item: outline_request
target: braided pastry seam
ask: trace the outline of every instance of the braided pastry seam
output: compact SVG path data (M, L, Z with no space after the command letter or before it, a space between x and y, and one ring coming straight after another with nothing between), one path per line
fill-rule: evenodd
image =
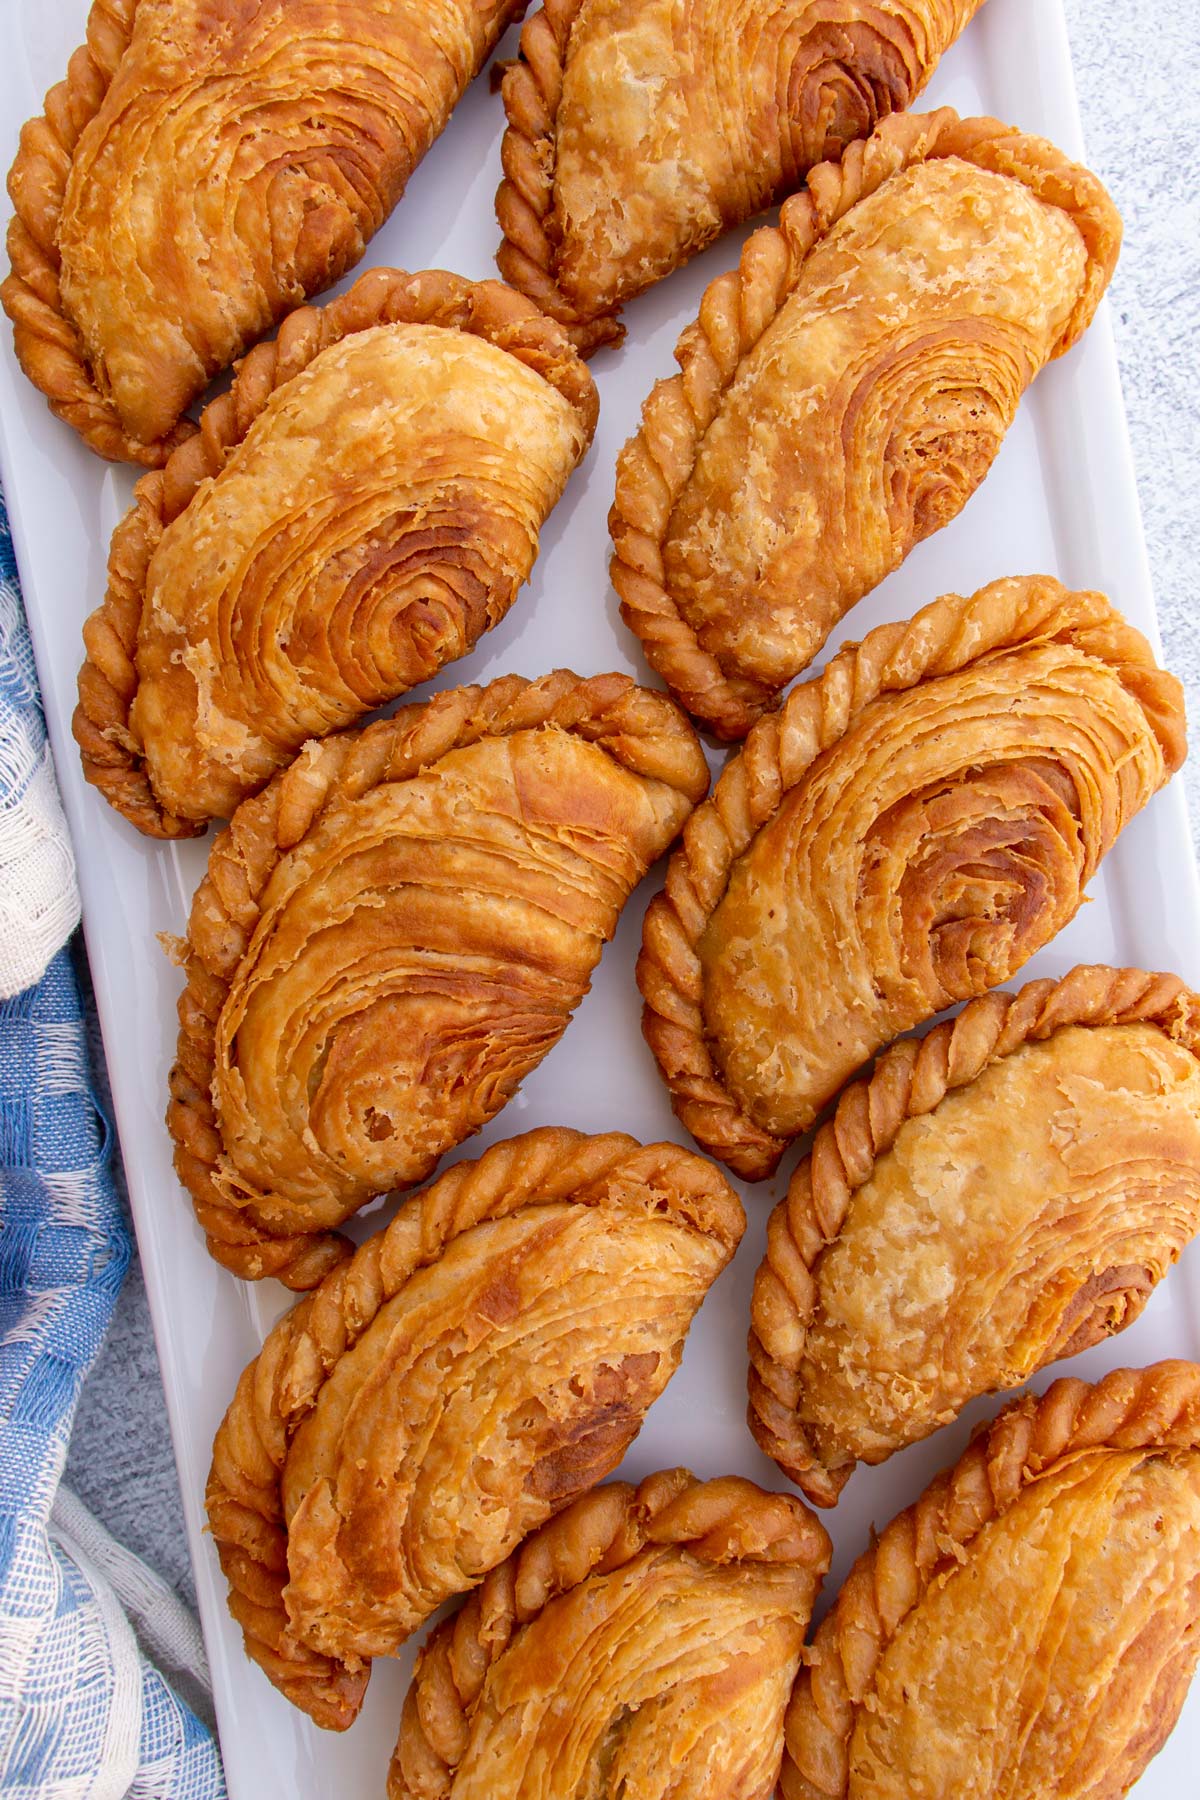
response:
M785 1495L766 1493L739 1476L700 1482L684 1468L652 1474L636 1488L622 1482L595 1489L541 1527L431 1634L416 1661L388 1779L388 1800L431 1800L448 1792L452 1773L466 1750L471 1720L489 1670L516 1634L556 1598L596 1574L606 1574L627 1564L647 1546L677 1546L718 1566L737 1560L787 1562L808 1568L819 1578L828 1568L831 1546L824 1530L803 1504Z
M833 1115L817 1130L810 1153L796 1168L786 1197L771 1214L766 1255L756 1275L751 1316L748 1425L760 1446L816 1504L833 1505L855 1466L826 1468L797 1415L805 1341L816 1300L814 1272L827 1247L840 1235L855 1191L867 1183L908 1120L933 1112L950 1092L970 1086L987 1068L1029 1043L1043 1041L1065 1028L1149 1023L1200 1055L1200 1001L1176 975L1080 964L1060 980L1034 979L1014 994L996 990L968 1002L955 1018L934 1027L924 1038L897 1041L877 1058L870 1074L844 1087Z
M615 498L609 521L614 550L610 570L625 622L641 642L647 660L684 706L723 741L740 739L779 696L777 687L726 672L719 658L708 651L667 590L663 549L673 510L695 467L703 440L740 365L785 305L814 247L857 205L895 175L926 161L954 157L1019 181L1043 201L1070 213L1085 242L1089 262L1085 289L1054 355L1062 354L1086 329L1111 275L1119 245L1119 220L1100 182L1045 143L989 118L962 119L949 107L925 115L893 114L867 139L848 145L840 162L824 162L809 172L808 185L785 202L778 227L763 227L746 241L738 267L713 281L702 298L698 318L682 333L674 353L681 373L659 381L644 404L641 424L618 458Z
M1098 593L1070 592L1051 576L1001 579L970 596L946 595L921 609L911 620L880 625L858 644L845 645L820 674L793 688L780 711L763 716L722 772L708 800L691 815L668 865L664 889L647 908L636 978L644 999L643 1030L671 1094L674 1111L699 1144L748 1181L771 1175L788 1142L758 1127L725 1084L705 1038L700 942L724 895L733 866L819 755L838 743L873 700L966 667L990 654L1054 638L1109 664L1142 709L1163 753L1164 780L1180 766L1186 748L1166 698L1178 691L1173 677L1156 667L1148 643Z
M86 27L86 42L71 55L65 77L46 93L42 115L22 127L17 155L8 176L8 190L15 209L6 235L11 271L0 286L0 300L13 325L16 354L26 376L45 395L54 414L79 433L87 446L106 459L158 467L196 429L188 420L181 421L165 439L146 445L130 438L112 402L97 385L82 337L62 308L57 232L74 150L84 129L98 113L132 37L139 0L93 0Z
M229 1603L246 1636L248 1651L282 1687L306 1695L296 1703L330 1710L329 1687L341 1707L359 1669L310 1650L291 1628L286 1609L287 1543L280 1484L292 1436L314 1406L325 1378L417 1271L439 1259L453 1240L478 1226L525 1208L569 1201L627 1211L667 1211L698 1233L715 1239L732 1255L745 1222L740 1204L719 1172L694 1153L668 1143L644 1146L623 1132L592 1136L564 1128L541 1128L489 1148L475 1161L460 1163L406 1201L390 1224L372 1237L275 1325L258 1357L245 1370L216 1437L206 1496L211 1529L230 1588Z
M957 1464L937 1477L914 1504L899 1514L857 1561L810 1646L788 1709L782 1782L783 1800L844 1800L849 1788L849 1749L859 1708L868 1701L879 1663L895 1634L940 1574L954 1564L986 1524L1007 1510L1028 1484L1078 1452L1100 1449L1200 1448L1200 1365L1170 1360L1142 1370L1116 1369L1094 1385L1069 1376L1056 1380L1041 1397L1028 1393L1010 1404L978 1432Z
M217 1261L247 1280L273 1275L295 1290L315 1287L352 1249L342 1235L328 1230L279 1236L255 1219L257 1196L222 1166L223 1148L212 1096L216 1026L239 964L259 922L261 897L279 861L325 813L382 783L409 779L450 752L488 737L548 726L579 735L643 778L669 786L696 803L707 789L708 769L692 729L667 696L640 688L627 676L616 674L586 678L562 670L535 681L505 675L487 686L454 688L372 725L313 741L260 794L242 803L210 851L208 870L194 898L187 940L175 948L188 980L178 1003L180 1027L167 1120L175 1145L175 1166Z
M507 124L502 143L503 178L496 194L495 211L503 236L496 259L501 275L565 328L576 349L585 357L604 345L621 343L626 331L614 314L592 319L585 318L558 285L553 214L557 114L561 99L569 37L584 0L543 0L543 5L522 27L519 58L506 68L501 86Z
M550 384L572 408L590 445L598 416L598 398L591 378L571 351L564 333L529 301L495 281L475 282L441 271L407 272L380 268L362 275L346 293L323 307L303 306L286 317L274 338L253 348L238 364L232 388L204 408L196 433L174 450L162 471L141 478L134 490L134 505L113 534L106 595L84 626L85 660L80 672L73 727L86 779L144 834L168 840L202 835L207 824L173 816L155 798L141 746L131 729L130 715L138 684L136 656L150 562L165 529L181 515L204 482L217 476L276 394L326 350L347 337L380 325L429 324L474 335L507 352Z

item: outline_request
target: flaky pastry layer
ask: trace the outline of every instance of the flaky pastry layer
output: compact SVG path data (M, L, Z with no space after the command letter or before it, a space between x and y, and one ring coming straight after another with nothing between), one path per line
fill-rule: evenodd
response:
M890 1041L938 1012L1005 982L1076 913L1099 862L1126 823L1180 765L1186 748L1179 682L1156 666L1150 648L1097 593L1071 593L1049 577L996 582L970 598L950 595L840 651L820 676L793 689L780 712L762 718L689 823L646 920L637 977L646 1003L643 1024L679 1117L702 1145L750 1180L770 1174L788 1141L807 1130L849 1076Z
M377 724L311 744L258 796L243 803L215 842L179 953L187 974L168 1122L176 1143L176 1165L218 1260L249 1279L274 1273L294 1287L312 1287L348 1250L335 1227L373 1196L426 1178L442 1154L490 1120L562 1034L630 894L706 790L708 770L693 730L670 701L618 674L584 679L563 670L534 682L510 675L482 688L454 688Z
M827 1535L802 1503L733 1476L702 1483L680 1468L649 1477L636 1489L622 1483L596 1490L538 1531L432 1634L417 1660L387 1785L391 1800L559 1800L566 1794L685 1792L699 1800L766 1800L775 1790L782 1748L782 1719L812 1607L831 1552Z
M208 1516L249 1653L283 1692L320 1724L341 1730L358 1711L373 1656L392 1653L445 1599L473 1588L531 1532L613 1470L675 1369L694 1313L740 1239L745 1217L733 1191L710 1163L675 1146L545 1128L495 1146L406 1200L396 1218L282 1319L244 1375L216 1439L207 1495Z
M920 1040L901 1040L882 1055L868 1078L845 1089L770 1220L767 1253L756 1277L751 1329L750 1424L761 1447L818 1504L833 1504L859 1459L873 1464L949 1422L979 1394L1017 1386L1049 1361L1079 1352L1136 1320L1154 1287L1200 1228L1200 1000L1176 976L1081 966L1062 980L1029 982L1018 994L988 993Z
M624 336L616 317L622 303L670 272L722 233L795 190L809 169L869 133L880 119L909 105L982 0L757 0L732 6L709 0L547 0L523 28L520 59L507 70L502 88L508 120L496 211L505 237L497 259L504 276L567 326L584 352Z
M967 1800L1119 1799L1137 1779L1176 1721L1200 1650L1195 1621L1200 1598L1200 1367L1178 1362L1111 1373L1095 1386L1067 1378L1013 1403L977 1435L961 1460L890 1524L854 1566L809 1650L788 1711L782 1790L785 1800L937 1800L949 1790Z
M93 0L85 45L72 56L66 77L46 97L44 115L26 125L8 183L16 211L7 238L12 271L0 290L23 368L57 413L101 456L159 467L190 426L181 417L208 380L301 301L336 282L357 261L506 25L523 10L521 0L261 0Z
M375 269L324 309L302 308L242 362L231 391L205 409L199 433L136 486L133 506L113 536L106 599L88 621L74 728L87 778L142 831L162 838L193 835L263 785L309 738L327 735L429 678L504 615L534 565L540 528L592 438L598 406L594 384L559 327L500 282L471 283L449 273Z
M989 469L1025 389L1045 362L1069 349L1087 327L1116 263L1121 220L1099 180L1047 143L989 119L963 119L947 110L889 119L836 163L822 164L783 209L779 226L753 235L736 270L712 282L676 349L681 375L658 383L643 408L642 426L620 456L612 514L613 582L649 661L691 713L724 738L739 738L813 657L843 614L902 561L915 543L954 518Z

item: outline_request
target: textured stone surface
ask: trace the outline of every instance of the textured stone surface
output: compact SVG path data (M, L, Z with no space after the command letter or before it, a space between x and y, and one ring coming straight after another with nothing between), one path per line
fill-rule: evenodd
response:
M1195 572L1200 558L1200 193L1194 174L1200 160L1200 100L1191 77L1200 49L1200 15L1195 0L1144 0L1118 7L1095 0L1064 0L1090 164L1107 184L1125 221L1124 248L1110 292L1118 353L1166 662L1186 683L1189 718L1200 722L1200 609ZM1200 758L1193 754L1184 770L1194 842L1200 847Z
M1109 186L1127 225L1125 246L1111 292L1116 336L1166 661L1185 681L1191 718L1200 721L1200 604L1195 593L1200 554L1200 194L1194 172L1200 165L1200 101L1190 77L1200 51L1198 0L1145 0L1116 7L1096 0L1064 0L1090 162ZM67 1478L111 1531L192 1599L192 1587L177 1485L143 1282L136 1265L126 1283L112 1330L82 1400ZM1194 839L1200 846L1200 755L1185 769Z

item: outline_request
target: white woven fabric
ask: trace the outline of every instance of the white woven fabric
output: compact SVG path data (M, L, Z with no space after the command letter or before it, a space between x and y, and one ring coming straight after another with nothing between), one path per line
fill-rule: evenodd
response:
M198 1628L164 1584L110 1538L60 1482L78 1394L113 1311L131 1248L109 1166L108 1132L92 1090L79 997L69 954L61 945L80 915L73 863L55 787L3 503L0 495L0 1793L4 1800L225 1800L225 1786L216 1742L190 1704L209 1685ZM165 1681L158 1662L177 1673L180 1692Z
M51 754L37 701L37 685L17 588L0 565L0 999L23 992L43 975L50 961L80 920L80 905L73 856L55 780Z
M180 1686L179 1678L211 1700L211 1679L202 1635L195 1617L163 1579L113 1537L64 1483L60 1483L53 1505L49 1529L50 1538L75 1561L112 1589L142 1650Z

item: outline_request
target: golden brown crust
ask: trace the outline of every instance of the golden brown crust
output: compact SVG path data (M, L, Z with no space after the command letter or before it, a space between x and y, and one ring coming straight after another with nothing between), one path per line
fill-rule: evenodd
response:
M1042 1398L1029 1394L1015 1401L979 1432L957 1464L934 1480L915 1504L898 1515L857 1561L815 1637L798 1680L788 1714L782 1788L785 1800L841 1800L849 1791L849 1747L859 1709L869 1704L875 1674L885 1650L938 1576L962 1556L984 1526L1004 1513L1028 1485L1071 1457L1089 1450L1193 1449L1200 1446L1200 1366L1176 1360L1141 1370L1115 1370L1093 1386L1074 1378L1057 1379Z
M660 784L689 807L707 787L707 768L694 734L670 702L618 674L582 679L566 670L534 681L505 676L487 686L448 690L426 704L403 707L392 718L309 745L260 795L242 804L212 847L207 875L197 892L182 956L188 981L179 1003L180 1033L168 1115L177 1172L192 1198L211 1252L223 1265L250 1280L273 1274L294 1288L314 1287L351 1249L340 1235L317 1229L299 1236L271 1231L256 1219L250 1195L239 1205L236 1182L219 1178L223 1147L212 1095L218 1019L260 916L262 896L281 857L335 810L381 784L408 781L456 748L547 726L598 746L617 764L651 784Z
M986 1068L1028 1043L1042 1041L1070 1026L1099 1027L1145 1021L1200 1055L1200 999L1175 975L1080 965L1060 980L1042 979L1025 984L1016 994L995 991L970 1001L956 1017L933 1028L923 1039L898 1041L879 1057L868 1077L844 1088L832 1117L815 1133L812 1149L793 1175L787 1196L770 1215L767 1253L756 1275L751 1318L748 1422L760 1446L815 1504L834 1505L854 1466L825 1467L797 1412L805 1333L817 1295L812 1272L827 1246L840 1234L853 1193L871 1179L877 1162L892 1148L905 1121L931 1113L950 1092L970 1086Z
M970 598L947 595L904 622L879 626L858 645L845 646L819 676L793 688L780 712L762 717L724 770L707 802L692 815L668 866L665 887L648 908L637 975L645 1002L643 1029L669 1088L676 1113L699 1143L748 1180L762 1179L774 1169L788 1140L758 1127L726 1083L715 1060L705 1026L703 976L698 947L725 893L735 864L821 754L835 746L874 700L967 667L992 653L1028 642L1062 639L1109 665L1122 687L1136 699L1161 750L1164 780L1180 766L1185 750L1180 690L1173 677L1155 666L1149 647L1098 594L1070 593L1050 577L997 581Z
M406 1700L388 1782L389 1800L415 1800L448 1792L454 1769L465 1751L471 1717L491 1666L501 1657L517 1631L537 1617L550 1602L596 1574L606 1574L630 1562L647 1546L680 1546L698 1560L721 1567L735 1561L786 1563L810 1571L816 1581L828 1567L830 1548L825 1531L803 1505L787 1496L766 1493L740 1476L701 1482L681 1468L650 1475L637 1487L616 1483L586 1495L526 1540L428 1640L419 1657Z
M417 1272L438 1261L452 1242L484 1223L566 1200L615 1211L666 1216L718 1246L721 1262L733 1254L745 1221L738 1201L717 1171L693 1154L666 1143L644 1147L623 1133L589 1137L568 1129L546 1128L494 1145L476 1161L460 1163L407 1201L389 1227L373 1236L274 1327L259 1356L245 1371L216 1438L206 1497L210 1525L229 1584L229 1608L243 1628L247 1652L294 1703L327 1728L343 1729L353 1720L365 1692L369 1663L320 1654L308 1644L287 1603L288 1541L282 1486L285 1464L299 1425L314 1411L321 1388L337 1365Z
M86 778L144 834L167 839L199 835L206 822L174 816L158 802L129 716L138 688L136 657L149 565L165 528L182 515L202 484L217 475L273 397L334 343L380 325L423 324L466 333L499 347L546 381L570 405L590 443L599 410L595 385L560 330L528 301L497 281L472 282L444 271L407 272L378 267L359 278L347 293L322 308L303 307L290 314L273 340L256 346L241 362L230 390L204 408L197 432L172 454L163 470L143 477L135 488L133 505L112 538L105 599L84 625L85 658L73 724Z
M692 475L701 445L742 362L782 310L812 251L839 220L896 174L919 164L952 157L1019 182L1043 202L1066 212L1082 235L1088 259L1084 289L1053 355L1065 353L1087 328L1116 264L1121 224L1101 183L1050 145L989 118L963 119L946 107L929 115L896 115L884 121L869 140L849 145L841 161L813 168L806 189L785 202L778 227L764 227L747 241L738 268L710 283L696 321L682 333L675 352L681 374L658 382L644 405L641 428L620 454L610 526L614 547L611 571L625 621L640 639L648 661L688 710L724 740L739 739L778 697L779 689L724 665L704 647L670 591L664 563L664 545L676 504Z
M227 3L210 16L180 0L174 15L144 29L138 0L93 0L85 45L71 57L66 78L46 95L44 115L26 125L8 183L16 211L7 237L12 268L0 296L14 324L18 360L53 408L100 456L158 467L196 429L186 418L167 426L212 375L300 299L332 284L359 258L458 97L509 21L522 11L521 0L494 0L439 19L400 6L346 36L343 19L313 11L298 45L310 63L287 70L288 24L267 7L253 23ZM242 242L240 209L228 204L214 230L212 217L197 228L213 260L210 288L172 291L176 272L162 268L160 185L176 147L156 136L170 108L141 123L144 188L133 205L127 195L107 197L135 213L133 261L107 263L94 242L95 219L72 222L78 242L63 237L80 197L67 198L80 138L101 112L113 84L128 83L138 100L215 91L218 110L234 83L246 84L264 119L264 161L244 156L242 207L251 194L255 230ZM123 368L127 406L105 358L114 343L134 360L101 299L91 320L79 312L97 284L120 297L126 341L140 325L150 339L155 318L174 347L146 343L147 364L136 376ZM318 117L295 83L329 67L351 45L362 66L346 54L345 85ZM131 419L138 410L159 416L163 430L137 429ZM214 144L226 122L217 114L211 127ZM104 149L90 133L87 155ZM131 267L145 292L131 292ZM171 250L186 254L178 234ZM321 41L333 47L322 62Z
M585 356L604 345L620 343L626 331L613 316L585 319L558 286L554 273L555 251L552 233L555 146L554 127L561 94L569 37L584 0L547 0L522 27L519 59L507 65L501 89L508 122L502 145L503 179L496 195L496 213L504 238L496 257L503 278L535 301L542 310L565 327L578 350Z
M131 38L138 0L93 0L87 23L87 41L71 57L65 79L47 92L43 115L22 127L18 152L7 181L15 211L8 227L7 248L12 270L0 286L0 300L13 323L16 354L26 375L47 397L52 411L80 434L88 446L107 459L158 466L195 428L184 419L165 440L147 446L130 438L115 407L95 386L79 331L63 311L57 232L73 150L83 129L98 111Z
M621 304L694 255L721 232L790 193L814 164L839 156L851 139L866 137L885 115L908 107L983 0L890 0L883 6L786 0L758 9L752 31L744 30L713 0L690 6L682 17L656 17L653 6L586 5L584 0L547 0L523 28L519 59L505 71L503 94L508 121L502 152L504 173L495 208L504 237L497 258L502 274L567 327L583 355L625 336L617 317ZM575 219L557 187L567 69L599 42L610 84L575 101L576 125L586 137L590 112L604 117L581 151L587 172L582 185L603 192L591 216ZM657 131L635 109L640 97L641 58L660 81ZM639 230L627 216L654 177L653 203ZM582 283L564 267L572 251L587 262L590 277ZM628 143L621 138L624 108L629 107ZM676 169L673 182L659 158Z

